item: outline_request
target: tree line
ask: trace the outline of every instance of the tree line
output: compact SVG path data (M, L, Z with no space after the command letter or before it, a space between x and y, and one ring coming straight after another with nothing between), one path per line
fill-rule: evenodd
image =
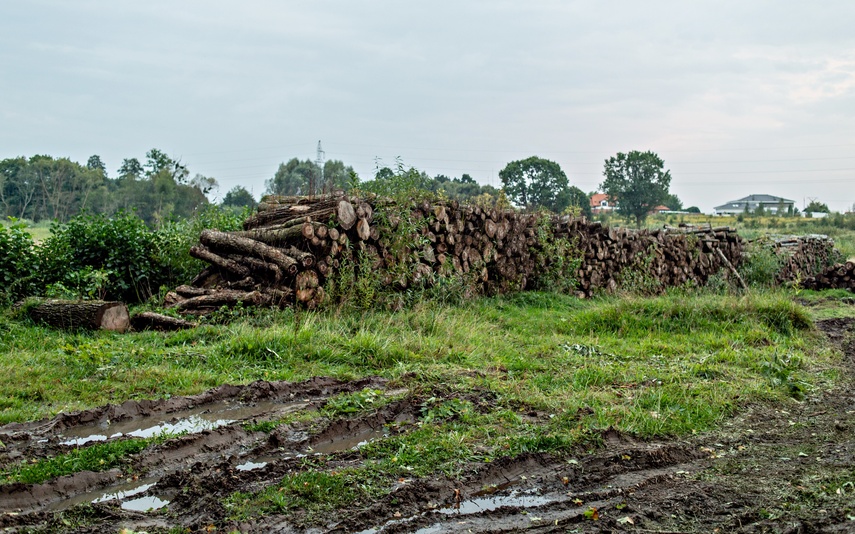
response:
M189 217L201 206L208 204L207 194L217 185L216 180L197 174L191 178L186 165L157 149L147 151L144 163L136 158L124 159L115 177L109 177L104 163L98 155L92 155L84 166L67 158L57 158L47 155L11 158L0 161L0 203L4 216L35 221L46 220L66 222L81 212L110 215L123 210L134 210L141 219L150 224L173 218Z
M142 162L136 158L124 159L115 176L110 177L101 158L95 154L83 165L70 160L46 155L11 158L0 161L0 208L5 216L36 221L53 220L64 223L80 212L108 215L131 210L150 226L164 221L189 217L209 202L208 196L218 185L216 179L197 174L191 178L187 166L158 149L151 149ZM467 173L455 178L440 174L433 176L413 168L406 168L399 159L391 167L377 163L373 177L363 182L352 167L339 160L327 160L322 167L308 159L293 158L280 164L273 176L265 182L265 194L288 195L306 195L353 188L383 194L408 189L422 190L465 203L514 206L528 210L545 209L558 213L572 213L591 216L590 195L570 184L567 176L556 162L533 156L526 159L510 162L499 173L502 189L480 184ZM662 204L679 211L683 206L677 197L669 192L670 172L664 169L664 162L653 152L632 151L626 154L619 153L605 162L602 191L617 201L617 212L641 224L652 207ZM226 193L220 202L223 206L253 208L258 202L244 186L236 186Z

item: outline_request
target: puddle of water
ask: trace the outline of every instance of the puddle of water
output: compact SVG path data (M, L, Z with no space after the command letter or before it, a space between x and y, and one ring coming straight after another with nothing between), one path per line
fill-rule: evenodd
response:
M262 468L268 465L268 462L264 461L255 462L251 461L245 462L245 463L237 465L236 469L240 471L249 471Z
M363 447L373 440L389 435L384 429L373 430L375 429L369 429L354 435L337 437L332 440L319 443L313 445L306 451L315 454L329 454Z
M553 502L554 499L547 497L538 495L518 493L512 493L511 495L505 496L493 496L476 498L463 501L457 506L446 507L437 510L437 512L448 515L455 514L465 515L495 510L502 507L519 507L524 508L541 506Z
M512 492L509 496L492 496L469 499L462 502L457 507L453 506L422 512L416 515L406 518L391 520L379 527L370 528L359 532L358 534L376 534L384 531L389 527L402 525L432 513L440 513L446 515L466 515L492 511L505 506L521 508L535 507L545 505L555 501L553 498L528 493ZM432 534L447 531L448 524L438 523L433 524L416 530L417 534Z
M237 421L249 419L268 412L280 413L297 410L305 407L309 404L304 402L281 403L266 401L248 405L237 402L220 401L206 404L187 410L176 412L126 420L117 422L103 421L97 424L70 428L63 433L64 440L60 444L80 446L90 442L105 441L116 437L127 436L142 438L149 438L162 433L196 433L217 428Z
M147 483L134 488L123 491L118 491L111 493L106 493L92 501L92 503L98 503L116 499L117 500L122 500L126 498L146 491L155 485L155 483Z
M79 494L67 499L48 505L47 509L53 511L59 511L64 510L79 504L105 502L111 500L121 500L134 495L145 492L156 484L158 480L157 478L147 478L140 480L133 480L124 482L111 486L107 489L102 488L98 490Z
M121 507L122 509L132 511L144 512L161 508L168 505L170 501L161 499L156 496L146 496L140 498L122 502Z

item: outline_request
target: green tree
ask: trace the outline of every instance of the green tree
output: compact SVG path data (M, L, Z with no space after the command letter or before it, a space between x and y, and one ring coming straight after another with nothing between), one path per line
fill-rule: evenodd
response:
M103 175L106 179L107 175L106 167L99 155L93 155L88 159L86 167L91 170L100 170Z
M254 208L257 204L251 193L247 189L239 185L231 189L224 197L221 203L222 206L235 207L243 208L244 207Z
M686 211L689 213L693 213L697 214L702 212L701 211L698 207L694 206L689 206L691 207L686 208Z
M820 213L829 213L830 211L828 206L824 203L819 202L814 200L807 205L804 210L805 212Z
M144 171L140 161L136 158L125 158L123 161L118 171L120 177L123 178L138 179L142 176Z
M590 203L590 197L580 189L574 186L570 186L563 191L559 200L559 204L563 204L565 209L569 208L576 212L589 218L589 220L592 216L592 209Z
M671 180L670 171L664 170L664 162L658 155L652 152L632 151L628 153L619 153L605 161L604 180L600 187L608 196L617 200L617 209L620 214L635 219L637 226L641 226L651 209L666 201Z
M324 163L323 178L323 184L321 184L320 191L325 192L329 192L337 190L348 190L350 187L350 176L356 173L351 166L346 166L341 160L329 160Z
M317 166L310 160L301 161L297 158L293 158L286 163L281 163L278 168L273 178L265 182L266 190L266 194L284 195L288 196L297 195L306 195L310 194L311 185L316 183L319 173Z
M676 194L668 194L664 203L663 204L668 207L669 210L676 211L683 211L683 203Z
M556 162L533 156L526 159L510 162L498 173L505 191L509 199L515 204L529 210L542 207L558 213L566 208L570 198L566 191L570 185L566 175Z

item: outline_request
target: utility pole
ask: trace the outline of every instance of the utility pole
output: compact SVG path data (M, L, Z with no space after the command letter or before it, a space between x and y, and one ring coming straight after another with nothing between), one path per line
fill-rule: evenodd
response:
M319 184L322 189L324 186L324 161L325 153L322 148L321 142L319 139L318 143L315 163L318 169L318 175L320 178ZM313 194L315 187L310 187Z

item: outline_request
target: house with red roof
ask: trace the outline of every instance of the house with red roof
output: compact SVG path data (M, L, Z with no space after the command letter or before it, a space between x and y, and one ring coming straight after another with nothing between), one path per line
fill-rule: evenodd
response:
M610 212L616 209L616 202L607 195L603 193L595 193L590 198L591 214L597 214L605 212Z

